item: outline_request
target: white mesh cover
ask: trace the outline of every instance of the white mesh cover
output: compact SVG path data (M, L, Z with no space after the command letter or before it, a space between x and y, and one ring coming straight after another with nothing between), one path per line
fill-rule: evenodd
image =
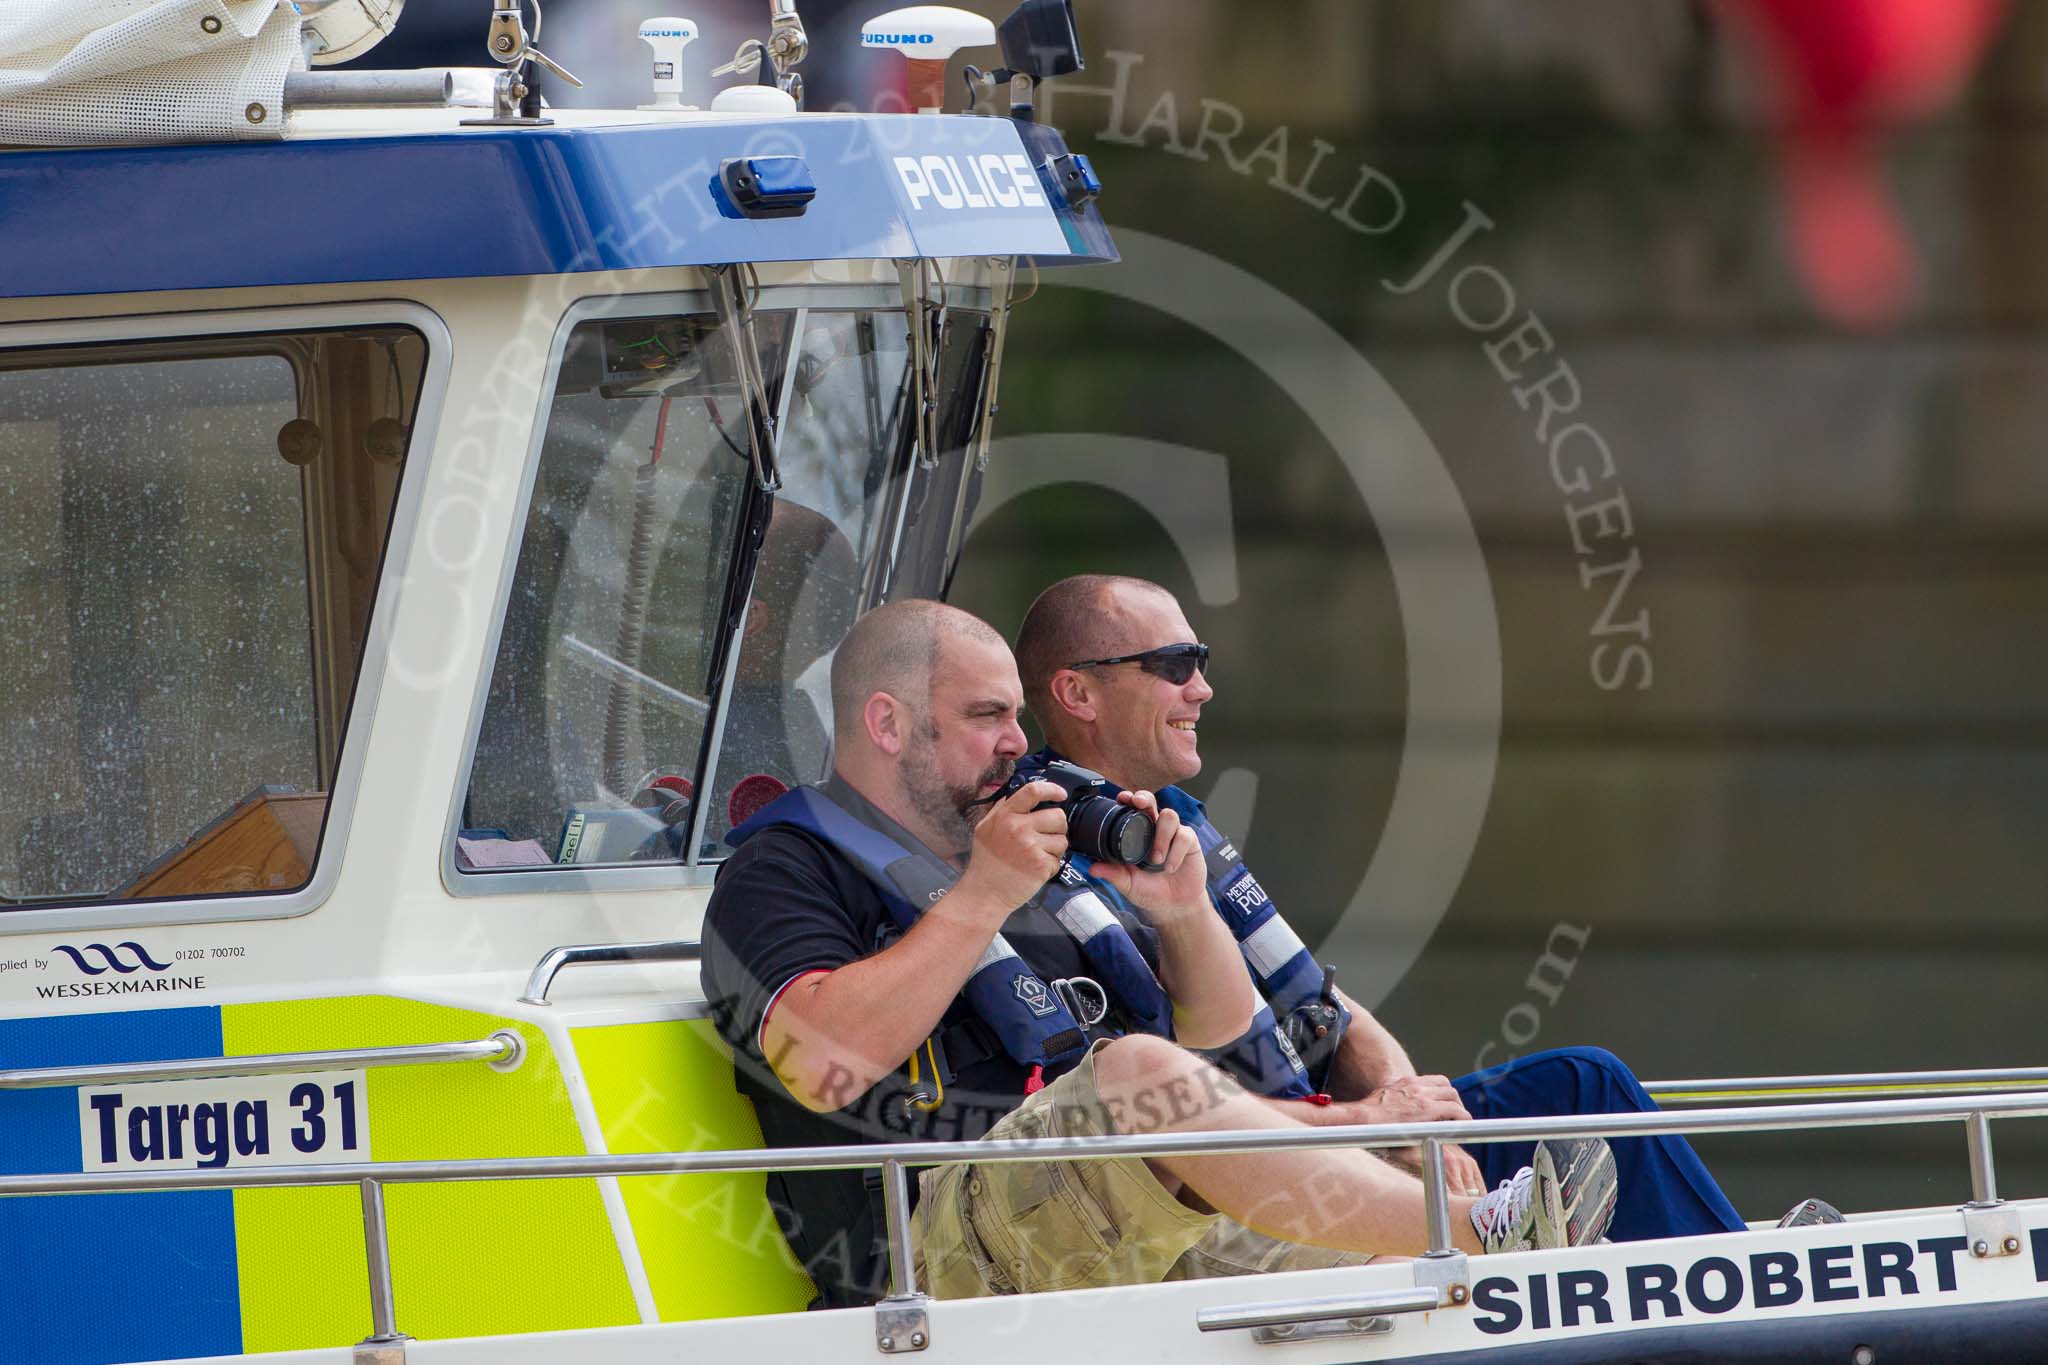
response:
M303 65L299 9L289 0L0 0L0 144L57 145L271 139L284 135L283 85L286 73Z

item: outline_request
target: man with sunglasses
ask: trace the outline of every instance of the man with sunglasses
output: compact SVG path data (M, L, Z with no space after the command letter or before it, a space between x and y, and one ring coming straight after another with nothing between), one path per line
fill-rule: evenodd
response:
M1358 1003L1341 993L1286 923L1225 834L1209 825L1201 804L1177 786L1201 771L1197 722L1213 694L1209 657L1171 592L1146 580L1088 574L1056 583L1039 595L1022 624L1015 647L1028 706L1040 721L1048 746L1019 765L1022 772L1059 758L1099 773L1120 788L1157 792L1159 804L1201 835L1212 904L1237 935L1247 965L1276 1014L1294 1019L1313 1083L1354 1106L1359 1121L1391 1123L1655 1110L1655 1104L1621 1061L1600 1048L1566 1048L1535 1054L1457 1079L1419 1074L1399 1042ZM1680 1137L1619 1140L1612 1144L1622 1193L1609 1234L1617 1241L1741 1230L1746 1227L1692 1150ZM1484 1144L1477 1157L1454 1147L1447 1151L1447 1175L1453 1193L1480 1194L1527 1163L1529 1146ZM1250 1233L1234 1242L1211 1237L1209 1274L1268 1269L1289 1254L1265 1238ZM1117 894L1096 869L1087 869L1106 899ZM1318 1034L1336 1045L1318 1058L1311 1044Z
M1198 840L1147 793L1124 791L1120 800L1158 819L1143 865L1103 873L1143 914L1114 912L1062 874L1069 832L1054 783L1008 781L1028 745L1019 723L1025 698L1009 648L985 622L937 602L903 601L876 608L855 625L833 657L834 775L786 794L734 829L703 924L705 994L769 1144L800 1147L907 1138L1018 1138L1311 1127L1356 1120L1348 1109L1241 1083L1208 1059L1275 1030L1231 938L1209 907ZM989 1162L940 1166L923 1173L911 1230L919 1282L941 1298L1135 1283L1214 1272L1200 1250L1213 1229L1252 1221L1317 1263L1426 1248L1421 1183L1356 1150L1294 1148L1285 1151L1060 1163ZM1613 1164L1602 1141L1546 1142L1509 1189L1450 1200L1452 1241L1470 1253L1582 1244L1599 1239L1613 1204ZM771 1174L767 1187L786 1238L828 1307L878 1298L884 1210L857 1170Z

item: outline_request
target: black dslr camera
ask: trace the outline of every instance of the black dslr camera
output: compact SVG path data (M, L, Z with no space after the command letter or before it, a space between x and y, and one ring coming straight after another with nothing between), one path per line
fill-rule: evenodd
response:
M1149 856L1156 822L1143 812L1117 801L1110 784L1099 774L1063 760L1054 760L1041 767L1019 767L996 800L1001 800L1032 781L1050 781L1067 793L1061 801L1045 802L1036 809L1059 807L1068 817L1070 850L1092 860L1142 865Z

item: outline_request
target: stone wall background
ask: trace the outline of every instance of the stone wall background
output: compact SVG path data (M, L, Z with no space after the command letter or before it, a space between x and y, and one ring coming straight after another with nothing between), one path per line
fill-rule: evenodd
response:
M1206 97L1244 113L1240 155L1284 124L1296 175L1319 137L1334 147L1321 193L1343 192L1364 163L1399 185L1406 211L1391 231L1364 236L1253 175L1173 153L1160 126L1140 149L1109 140L1110 98L1057 92L1052 117L1103 172L1108 220L1196 247L1258 275L1335 326L1394 387L1441 451L1477 524L1500 619L1505 715L1495 791L1476 857L1427 950L1380 1011L1425 1068L1454 1074L1531 1047L1601 1042L1655 1077L2038 1064L2048 849L2048 722L2039 639L2048 595L2048 284L2037 243L2047 176L2048 5L2020 3L1962 99L1893 140L1888 167L1926 269L1923 296L1896 328L1851 334L1820 320L1796 282L1779 227L1767 105L1747 51L1681 0L1381 0L1249 7L1197 2L1083 7L1092 62L1070 85L1109 85L1116 51L1140 53L1116 133L1127 134L1171 92L1183 146L1197 137ZM1380 838L1404 733L1403 631L1379 528L1325 442L1241 357L1167 318L1069 290L1049 290L1018 315L1000 432L1106 432L1227 455L1241 596L1199 609L1181 558L1138 505L1078 486L1027 494L976 531L954 597L1009 630L1043 583L1080 568L1150 573L1182 591L1219 664L1202 736L1209 774L1246 767L1260 780L1249 848L1274 895L1354 977L1371 960L1374 925L1335 920ZM1584 389L1580 414L1613 448L1643 567L1628 600L1651 615L1654 676L1649 690L1602 691L1588 671L1597 612L1532 425L1438 288L1400 299L1381 284L1407 278L1456 228L1468 199L1496 223L1460 260L1493 264L1544 323ZM1709 1139L1700 1144L1747 1216L1769 1216L1809 1192L1858 1208L1967 1197L1959 1129ZM1997 1127L2008 1190L2036 1194L2048 1180L2048 1132L2017 1122ZM1525 980L1558 924L1588 932L1556 1001ZM1253 354L1284 354L1300 337L1243 337Z

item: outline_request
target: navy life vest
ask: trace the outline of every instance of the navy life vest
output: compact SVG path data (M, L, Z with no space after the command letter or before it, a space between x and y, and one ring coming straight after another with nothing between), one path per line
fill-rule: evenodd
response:
M1210 899L1238 941L1246 962L1266 999L1282 1014L1315 1002L1321 995L1324 977L1322 966L1287 922L1232 843L1208 821L1203 803L1177 787L1168 787L1156 794L1162 806L1177 812L1183 824L1194 829L1204 855Z
M816 835L841 853L873 883L899 929L907 932L958 879L959 871L927 851L910 849L853 816L815 787L795 787L725 836L736 847L768 827L785 824ZM1022 1066L1050 1067L1077 1059L1088 1045L1088 1035L1058 990L1041 979L998 932L962 990L979 1017L993 1030L1006 1052ZM1139 1030L1171 1036L1171 1003L1134 941L1085 878L1069 867L1040 893L1039 901L1077 943L1099 980Z
M735 848L768 827L786 825L809 832L835 848L870 879L899 928L906 932L958 879L959 871L927 851L910 849L848 813L816 787L798 787L768 805L725 837ZM1058 992L1035 973L998 932L961 992L1018 1064L1048 1068L1074 1060L1087 1048L1087 1033ZM1101 983L1137 1029L1171 1038L1171 1002L1123 925L1103 901L1074 858L1040 893L1039 901L1079 945ZM1201 1052L1261 1094L1301 1099L1313 1093L1299 1058L1278 1027L1270 1007L1262 1002L1246 1033L1224 1047Z
M1184 824L1195 830L1205 861L1207 886L1212 903L1237 940L1251 974L1269 1008L1255 1021L1253 1038L1261 1020L1271 1029L1276 1015L1281 1019L1324 1003L1326 974L1309 949L1288 924L1231 841L1208 820L1203 803L1177 787L1169 786L1155 794L1163 808L1174 810ZM1290 1069L1302 1070L1302 1061L1282 1029L1272 1029L1281 1047L1273 1051L1244 1048L1243 1041L1232 1045L1233 1055L1215 1059L1263 1094L1289 1093L1269 1083ZM1030 773L1061 756L1047 747L1019 762L1019 772ZM1332 1000L1328 1006L1338 1018L1335 1037L1349 1021L1348 1011ZM1090 864L1077 856L1072 861L1086 871ZM1306 1091L1310 1082L1304 1070L1303 1085Z

